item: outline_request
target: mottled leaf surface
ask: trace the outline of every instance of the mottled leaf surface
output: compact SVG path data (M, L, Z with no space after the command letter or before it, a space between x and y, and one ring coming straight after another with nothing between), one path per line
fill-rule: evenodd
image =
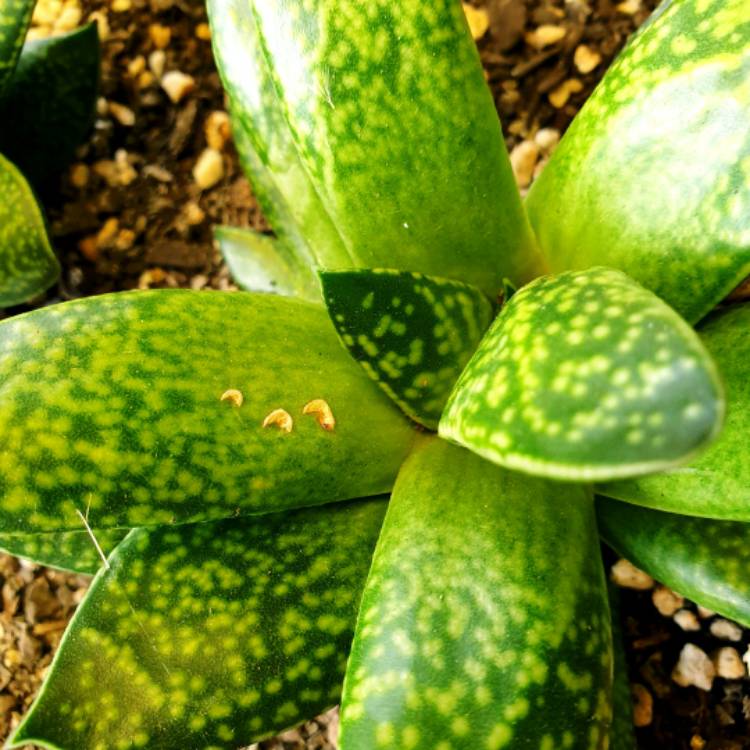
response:
M60 270L59 263L50 245L43 215L28 182L15 166L0 154L0 306L9 306L21 303L49 288L57 280Z
M360 597L386 505L381 499L269 516L131 532L109 561L113 570L100 573L70 626L39 697L12 740L14 747L27 743L68 750L103 750L146 747L151 749L198 748L213 750L242 747L314 715L337 702Z
M344 687L340 743L343 750L387 748L458 750L514 748L604 748L609 734L611 661L609 612L591 499L581 487L555 484L503 470L464 450L430 437L407 460L397 480L363 597Z
M388 492L413 439L414 429L344 351L323 307L275 295L164 290L113 294L74 301L9 319L0 323L0 529L7 531L81 530L80 512L87 512L92 528L180 523L278 510ZM304 405L316 398L326 399L337 421L335 431L323 430L312 415L302 415ZM261 426L266 414L284 408L295 420L292 432ZM229 389L239 390L245 399L240 407L220 398Z
M224 259L236 283L247 291L273 293L316 301L320 301L320 291L316 276L310 268L302 263L290 247L283 240L249 229L243 229L217 225L214 229L214 235Z
M4 93L0 105L0 150L19 167L34 185L39 185L48 177L65 167L72 158L76 147L82 142L93 124L99 77L99 40L96 24L92 23L67 34L26 42L15 72Z
M324 298L330 315L343 343L368 374L399 406L407 415L428 428L436 429L443 408L452 388L492 320L493 306L478 289L459 282L389 269L320 273Z
M750 626L750 581L747 574L750 563L750 525L740 522L705 519L658 511L600 497L597 501L597 514L600 533L603 539L621 555L666 585L703 606L741 623L746 627Z
M24 558L45 566L78 573L95 574L103 564L102 560L88 532L84 530L78 531L36 534L0 534L0 550L17 557ZM129 530L103 529L96 532L96 539L105 555L109 554L126 535Z
M613 652L613 691L612 702L613 714L610 732L610 742L608 750L637 750L634 728L631 686L626 658L621 619L620 595L619 591L614 584L608 583L608 589L611 617Z
M725 387L727 403L725 424L716 442L687 466L672 469L660 474L602 485L599 489L605 495L658 509L698 516L750 521L750 463L748 452L750 441L750 335L750 302L719 311L706 320L698 329L702 341L716 363Z
M353 3L342 0L316 0L304 4L275 0L213 0L209 5L215 36L215 50L244 140L252 146L251 160L258 156L288 209L298 203L302 234L320 238L309 243L321 267L396 268L463 280L495 296L505 275L520 283L536 273L539 260L512 174L496 113L460 4L451 0Z
M723 394L716 370L696 334L672 309L619 271L601 268L541 278L515 294L501 312L456 385L440 424L440 434L495 462L517 470L558 479L582 481L626 477L664 469L687 459L717 434L723 414Z
M0 94L1 94L14 72L23 44L36 0L4 0L0 9Z
M692 323L701 318L750 272L750 97L750 4L745 0L683 0L667 3L619 57L570 127L546 168L531 190L526 203L537 237L553 271L604 265L620 268L663 298Z

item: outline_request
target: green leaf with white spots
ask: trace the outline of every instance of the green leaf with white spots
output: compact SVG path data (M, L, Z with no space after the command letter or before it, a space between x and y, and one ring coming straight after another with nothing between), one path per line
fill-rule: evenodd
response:
M325 304L343 343L368 374L410 418L431 429L436 429L443 408L452 388L492 320L493 306L478 289L459 282L389 269L335 272L324 271L320 274Z
M357 610L386 503L379 499L262 517L131 532L110 558L111 571L102 570L70 625L39 698L11 740L10 746L35 745L76 750L203 748L207 750L242 747L317 714L338 701Z
M597 501L597 514L600 534L605 541L621 555L669 587L699 604L750 627L750 584L747 573L750 563L750 525L739 522L690 517L641 507L601 497Z
M0 9L0 94L1 94L14 72L31 19L36 0L4 0Z
M266 195L277 190L280 210L298 225L321 268L395 268L462 280L495 297L506 275L519 284L534 276L541 262L519 198L493 102L460 4L454 0L352 3L347 0L314 0L304 4L275 0L212 0L209 4L216 53L243 147L249 146L245 161L264 185Z
M342 750L393 748L416 750L494 750L526 747L544 750L605 748L610 728L611 650L609 612L591 499L581 486L555 484L509 472L435 438L427 438L407 460L397 480L365 588L344 686L340 741Z
M95 574L104 563L88 531L78 531L37 534L0 534L0 551L49 567L78 573ZM105 555L109 554L126 535L128 530L107 529L96 532L96 540Z
M588 481L626 477L662 470L687 460L716 436L721 424L724 403L722 389L713 363L694 331L665 303L617 270L601 268L541 278L516 293L501 312L457 383L440 423L440 434L505 467L561 480Z
M554 272L600 265L620 268L664 299L692 323L700 319L750 273L750 101L750 4L745 0L683 0L662 4L662 9L618 58L574 121L547 166L530 191L526 205L541 247Z
M92 23L67 34L26 42L15 72L0 101L0 151L12 161L36 187L66 166L93 125L98 88L100 59L99 40L96 24Z
M164 290L113 294L79 300L39 310L0 322L0 530L11 532L82 529L79 512L87 512L92 528L184 523L312 505L387 492L416 435L410 424L343 350L322 306L274 295ZM313 399L326 399L337 422L329 432L302 408ZM288 434L277 426L261 427L265 417L277 409L285 409L294 422ZM241 406L221 397L233 389L245 397Z
M612 703L613 713L610 734L610 742L608 750L637 750L634 730L632 697L625 652L625 646L622 629L619 590L610 582L608 588L612 630L613 656L613 682Z
M214 235L224 259L236 283L245 290L272 293L320 302L320 291L317 279L312 270L301 261L286 242L250 229L243 229L217 225L214 229Z
M708 450L687 466L675 468L656 475L602 485L598 488L603 494L637 504L688 515L750 521L750 463L747 452L750 441L750 336L750 302L719 311L706 320L698 329L702 341L716 363L725 385L727 404L725 425L718 439Z
M24 177L15 166L0 154L0 308L21 303L49 288L59 277L60 265L50 245L44 218L31 188Z

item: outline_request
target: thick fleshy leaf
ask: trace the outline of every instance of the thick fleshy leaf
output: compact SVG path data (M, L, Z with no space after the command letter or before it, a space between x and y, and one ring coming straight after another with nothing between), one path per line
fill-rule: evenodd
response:
M408 458L397 481L363 596L344 687L340 739L342 750L381 748L496 750L517 747L603 749L609 734L611 663L609 612L591 499L580 486L555 484L509 472L435 438L429 438Z
M617 270L596 268L539 279L515 294L501 312L459 380L440 423L440 434L495 462L517 470L563 480L584 481L632 476L667 468L689 458L717 434L723 414L723 394L716 370L695 332L666 304Z
M57 280L60 270L59 263L50 245L43 215L29 184L15 166L0 154L0 308L21 303L49 288Z
M369 375L409 417L429 428L436 429L443 408L452 388L492 320L494 310L487 298L475 287L445 279L386 269L358 271L321 272L324 299L330 316L344 344Z
M634 728L632 698L621 623L620 598L619 592L611 582L608 587L612 629L613 655L613 691L612 700L613 714L610 735L610 742L608 750L637 750Z
M320 302L320 288L316 277L312 270L302 262L286 242L250 229L243 229L217 225L214 229L215 239L236 283L244 289L249 291L266 292L306 299Z
M750 563L750 525L742 522L714 520L684 516L640 507L601 497L597 501L597 513L600 533L603 539L620 554L671 588L701 605L750 627L750 581L747 574Z
M81 513L86 511L92 528L180 523L265 512L387 492L413 440L414 429L344 351L323 307L270 294L169 291L123 293L82 299L12 318L0 324L0 529L7 531L82 530ZM324 430L313 415L303 415L303 407L314 399L326 399L337 422L333 430ZM283 408L294 421L290 433L276 425L261 427L266 415Z
M36 534L0 534L0 551L49 567L78 573L95 574L104 563L89 533L85 531L78 531ZM105 529L97 532L95 537L104 554L108 555L127 534L129 530Z
M240 142L251 147L245 163L258 162L264 166L260 177L279 191L287 217L295 204L298 226L322 268L387 267L458 279L476 286L492 297L499 291L504 275L520 283L536 273L539 260L510 167L495 109L460 4L453 0L353 3L342 0L317 0L303 4L274 0L213 0L209 4L217 56L226 87L232 99L236 129L244 132Z
M36 0L3 0L2 8L0 8L0 94L1 94L14 72L23 44Z
M750 461L747 456L750 443L750 337L750 302L719 311L699 327L698 331L707 349L715 361L725 385L727 404L725 425L718 439L708 450L687 466L669 470L661 474L602 485L598 488L603 494L637 504L674 512L707 517L750 521Z
M0 150L19 167L34 185L40 185L48 177L66 166L93 124L99 77L99 39L95 23L64 35L26 42L15 72L4 93L0 105Z
M237 748L317 714L337 702L359 601L386 504L380 499L270 516L131 532L110 559L111 571L102 570L70 625L39 698L12 739L10 747L27 743L66 750L102 750L110 748Z
M663 298L692 323L701 318L750 273L750 136L747 125L750 114L750 4L745 0L682 0L663 3L653 18L616 61L577 117L529 194L526 204L540 243L553 271L604 265L620 268Z

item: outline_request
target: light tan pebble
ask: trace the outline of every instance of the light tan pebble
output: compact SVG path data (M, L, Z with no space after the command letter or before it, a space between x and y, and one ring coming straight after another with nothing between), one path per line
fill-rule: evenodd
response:
M32 14L32 18L31 23L35 26L46 26L53 27L62 12L63 8L62 0L41 0L36 5Z
M688 643L681 650L678 661L671 675L673 681L681 687L695 686L707 692L711 689L716 673L714 665L705 652L694 644Z
M653 718L653 697L647 688L638 682L631 684L631 693L633 700L633 722L636 727L645 727L651 725Z
M197 25L195 29L195 37L203 41L211 41L211 33L210 28L208 24L204 22Z
M623 14L630 15L634 15L641 10L642 6L641 0L623 0L625 1L620 3L616 6L616 10Z
M583 74L587 74L591 72L601 63L602 59L600 54L585 44L581 44L576 49L574 55L574 63L579 72Z
M568 79L549 92L548 97L549 101L555 108L560 109L566 104L573 93L578 93L583 89L583 85L579 79Z
M231 137L231 126L229 116L224 110L215 110L208 115L204 123L204 131L208 146L217 150L221 151Z
M736 642L742 640L742 630L737 624L725 619L719 619L714 621L710 625L710 630L711 634L720 639L733 641Z
M128 153L125 149L118 149L115 154L115 164L117 172L117 180L119 185L124 186L130 185L137 177L137 172L132 165L129 158Z
M169 46L171 39L171 29L158 23L154 23L149 26L149 37L156 48L161 50L165 49Z
M489 16L486 8L478 8L464 2L462 6L472 36L474 40L480 40L485 34L489 27Z
M526 42L531 46L539 50L551 45L561 40L565 37L567 32L565 28L561 26L550 24L543 24L525 35Z
M223 401L227 401L235 407L241 407L244 401L244 397L241 391L237 389L228 389L221 395L220 400Z
M277 426L282 432L290 433L293 428L293 420L290 414L283 409L275 409L264 418L262 425L265 428L271 426Z
M673 618L676 624L684 631L688 632L699 631L701 628L700 622L694 612L686 609L681 609L674 614Z
M195 201L190 201L185 204L182 213L188 226L196 226L202 223L205 219L205 213Z
M25 41L36 41L49 38L53 33L53 29L48 26L37 26L29 29L25 38Z
M111 10L116 13L122 13L131 10L132 6L132 0L112 0L111 5Z
M716 612L707 608L698 605L697 608L698 616L702 619L707 619L716 615Z
M713 654L713 663L718 676L727 679L741 679L747 675L746 667L736 649L732 647L722 647Z
M216 185L224 177L224 165L221 153L215 149L210 148L206 148L200 155L193 169L193 176L196 183L202 190L206 190Z
M205 288L208 284L209 280L205 274L199 274L191 278L190 283L191 289L198 290Z
M162 50L156 50L149 54L148 61L149 68L156 78L160 78L164 73L166 62L166 53Z
M684 604L684 598L667 587L659 585L652 591L652 602L661 615L668 617L673 616Z
M528 187L531 182L534 172L535 167L539 157L539 149L535 141L525 140L515 146L510 155L510 160L517 183L520 188Z
M611 580L617 585L624 588L629 588L639 590L647 590L653 588L654 584L654 580L651 576L637 568L628 561L624 559L619 559L612 567L610 573Z
M132 109L116 102L109 102L109 112L123 127L131 127L135 125L136 119L135 114Z
M108 40L110 33L110 29L108 17L104 11L100 10L91 13L88 17L88 22L96 22L97 26L98 35L101 42L104 42Z
M535 142L543 153L548 154L552 152L558 144L560 140L560 131L554 128L542 128L535 134L534 139Z
M96 236L96 242L98 247L101 248L110 246L114 241L119 229L119 222L116 217L112 217L107 219Z
M174 103L178 103L194 90L195 86L195 79L191 76L180 71L174 71L166 72L161 78L160 84L170 99Z
M149 289L153 284L157 284L167 280L167 273L162 269L157 267L155 268L146 270L140 275L138 283L138 289Z
M147 70L141 73L138 78L138 86L141 90L149 87L155 83L156 78L151 71Z
M315 415L318 423L321 427L327 431L331 431L335 429L336 421L332 411L328 403L322 399L314 399L306 404L303 408L303 414L307 415L311 414Z
M146 61L144 55L138 55L127 63L127 72L130 77L135 78L141 74L146 68Z
M90 175L89 167L83 163L76 163L71 166L69 172L71 184L78 189L84 188L88 183Z
M96 104L96 112L98 116L102 117L106 117L109 113L109 105L105 97L98 97Z
M78 6L73 4L69 4L64 7L54 25L55 32L68 32L77 28L80 24L82 17L82 9Z

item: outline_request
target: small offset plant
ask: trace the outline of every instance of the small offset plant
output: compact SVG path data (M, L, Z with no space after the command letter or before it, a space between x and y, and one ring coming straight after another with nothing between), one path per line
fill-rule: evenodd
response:
M44 216L33 189L43 189L49 177L66 165L92 124L99 76L99 45L96 27L92 24L70 33L24 43L36 0L5 0L0 7L0 306L5 307L21 303L49 288L59 278L60 266L49 242Z
M657 578L706 606L750 625L750 585L747 580L750 481L745 414L750 401L750 304L719 305L750 272L750 8L745 0L676 0L664 4L627 47L577 118L523 204L517 191L490 95L459 2L211 0L213 37L243 160L277 234L275 240L221 228L220 242L245 286L279 294L158 291L105 295L46 308L0 323L0 520L5 548L57 566L98 573L61 644L41 694L9 744L85 750L132 748L236 748L268 736L341 701L341 746L346 750L633 747L627 712L613 709L613 638L598 535ZM109 554L101 565L93 542Z

